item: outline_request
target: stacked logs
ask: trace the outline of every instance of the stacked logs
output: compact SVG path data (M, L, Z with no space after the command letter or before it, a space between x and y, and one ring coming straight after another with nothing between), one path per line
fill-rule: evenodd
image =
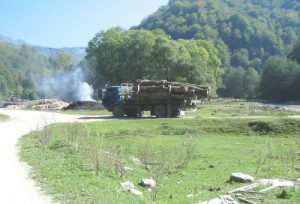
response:
M164 80L159 81L153 80L136 80L133 85L133 95L135 99L137 95L141 100L165 100L165 99L177 101L180 100L190 100L201 99L209 97L209 87L200 85L186 83L176 82L172 82Z

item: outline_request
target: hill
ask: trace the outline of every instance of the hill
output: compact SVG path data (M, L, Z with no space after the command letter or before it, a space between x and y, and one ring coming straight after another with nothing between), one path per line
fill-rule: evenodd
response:
M48 77L57 72L63 72L72 68L73 64L78 63L84 56L86 52L82 52L82 48L60 49L40 47L38 46L31 46L20 40L14 40L8 37L0 35L0 100L11 98L12 96L20 98L31 99L39 98L38 89L39 83L42 78Z
M64 52L73 56L80 58L81 61L85 56L86 55L85 48L86 47L70 47L56 48L41 46L37 46L31 45L29 46L35 47L43 54L47 55L48 56L53 55L58 53L62 53ZM15 46L20 47L23 45L29 45L29 44L22 40L16 40L4 35L1 35L0 33L0 43L5 43L3 44L11 45Z
M300 34L300 2L297 0L199 0L170 0L167 6L162 7L152 15L146 18L140 25L134 28L141 28L151 30L162 29L174 39L199 39L216 41L220 40L226 44L231 52L231 65L235 67L240 66L244 68L254 67L259 73L262 67L262 63L272 55L286 55Z

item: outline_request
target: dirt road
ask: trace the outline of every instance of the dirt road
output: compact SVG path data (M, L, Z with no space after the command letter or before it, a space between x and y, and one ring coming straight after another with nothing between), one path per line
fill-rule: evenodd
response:
M37 188L32 180L28 178L29 168L25 163L19 161L19 159L17 155L18 151L16 148L17 140L23 135L49 124L57 122L70 122L81 121L78 116L72 116L55 113L32 111L8 110L0 109L0 114L10 115L10 119L5 122L0 122L0 173L0 203L23 204L38 204L51 203L51 198L42 194L39 188Z

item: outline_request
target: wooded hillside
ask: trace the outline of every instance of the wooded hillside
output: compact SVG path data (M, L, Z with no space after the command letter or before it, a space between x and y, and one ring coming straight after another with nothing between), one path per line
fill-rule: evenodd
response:
M61 51L54 51L48 54L41 51L39 47L27 45L22 42L19 44L17 44L12 41L7 42L7 41L2 39L0 42L0 100L8 99L12 97L22 98L27 99L34 99L38 98L38 84L40 80L44 77L51 76L52 73L59 71L63 71L71 68L74 63L79 61L79 59L65 52Z
M190 0L170 0L168 5L162 7L156 12L148 17L138 26L133 29L146 29L151 30L162 29L174 39L193 39L212 40L218 49L224 70L223 83L219 88L219 94L223 96L244 97L262 97L272 99L286 100L300 98L295 96L291 97L287 94L278 93L278 87L285 92L291 93L291 90L287 91L287 87L294 90L297 83L292 82L298 77L291 78L290 70L294 70L293 73L298 73L297 63L292 63L290 59L295 60L299 57L295 44L300 35L300 2L297 0ZM278 81L273 82L266 79L272 79L274 66L275 58L269 58L273 56L277 56L277 61L286 62L282 63L280 75L285 75ZM273 94L269 94L271 85ZM273 83L282 84L277 86L272 85ZM285 56L290 56L288 60ZM273 95L277 92L277 96Z
M174 39L202 39L204 40L211 39L215 41L220 39L229 47L232 54L231 62L232 66L252 67L257 69L261 69L261 60L267 59L271 55L281 55L286 53L297 40L300 33L300 2L296 0L199 0L170 0L168 5L160 8L157 12L145 19L138 27L150 30L162 29Z

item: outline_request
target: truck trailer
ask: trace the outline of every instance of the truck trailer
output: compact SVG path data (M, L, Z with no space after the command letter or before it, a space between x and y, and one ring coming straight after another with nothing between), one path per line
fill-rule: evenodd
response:
M143 116L144 111L150 111L151 115L161 118L164 117L175 117L179 116L181 111L192 108L196 108L197 104L206 98L209 98L210 91L210 87L201 85L177 82L172 82L164 80L159 81L151 80L137 80L133 83L124 83L119 86L111 86L107 85L105 89L102 90L102 103L107 110L112 112L115 117L120 117L124 116L133 117L139 117Z

